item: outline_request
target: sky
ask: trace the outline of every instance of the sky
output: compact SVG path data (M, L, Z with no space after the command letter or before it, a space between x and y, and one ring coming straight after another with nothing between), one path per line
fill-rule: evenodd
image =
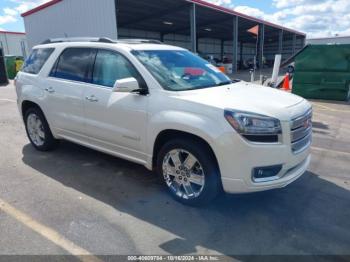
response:
M350 35L350 0L207 0L205 1L224 6L245 14L288 27L308 34L308 38L321 37L327 37L336 35L343 36ZM24 32L24 27L23 20L20 14L48 1L46 0L0 0L0 30L15 31Z

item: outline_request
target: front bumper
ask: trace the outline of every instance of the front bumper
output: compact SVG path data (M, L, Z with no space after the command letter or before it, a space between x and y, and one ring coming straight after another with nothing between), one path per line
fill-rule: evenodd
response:
M278 188L282 188L293 182L305 173L310 163L311 158L310 153L310 147L305 148L303 151L296 154L292 152L290 133L290 122L282 123L283 134L281 143L271 144L264 144L252 143L247 141L239 135L231 132L223 135L216 140L216 153L219 165L224 191L230 193L243 193L263 191ZM255 182L252 176L254 168L261 167L275 166L282 165L281 171L277 175L275 180L263 182Z

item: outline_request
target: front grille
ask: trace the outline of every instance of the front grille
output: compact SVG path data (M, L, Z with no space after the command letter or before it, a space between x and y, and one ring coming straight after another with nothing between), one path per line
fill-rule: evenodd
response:
M296 118L292 120L291 125L291 136L292 150L295 154L299 153L303 151L311 145L312 137L312 109L310 109L303 115Z

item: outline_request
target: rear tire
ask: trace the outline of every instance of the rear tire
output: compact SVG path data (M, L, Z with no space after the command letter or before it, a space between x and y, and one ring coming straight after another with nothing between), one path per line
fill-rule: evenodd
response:
M24 118L25 126L28 138L33 146L39 151L48 151L53 150L57 146L58 142L53 136L46 119L44 115L40 109L36 107L32 107L25 111Z
M207 146L200 142L192 139L178 139L167 142L160 150L157 157L157 172L160 177L168 189L171 195L178 201L186 205L195 206L201 206L210 203L221 191L221 182L219 170L214 156L212 152Z

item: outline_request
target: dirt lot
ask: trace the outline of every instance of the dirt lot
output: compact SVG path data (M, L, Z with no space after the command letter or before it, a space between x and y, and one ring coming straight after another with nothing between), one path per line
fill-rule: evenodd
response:
M314 102L314 131L313 160L308 172L300 179L287 188L260 193L244 195L225 195L208 207L198 209L184 206L172 200L154 176L143 167L66 142L62 142L58 150L50 153L36 152L29 143L16 107L14 87L10 85L0 89L0 254L94 254L99 255L122 254L223 254L238 258L242 255L279 254L350 255L350 105L343 103Z

